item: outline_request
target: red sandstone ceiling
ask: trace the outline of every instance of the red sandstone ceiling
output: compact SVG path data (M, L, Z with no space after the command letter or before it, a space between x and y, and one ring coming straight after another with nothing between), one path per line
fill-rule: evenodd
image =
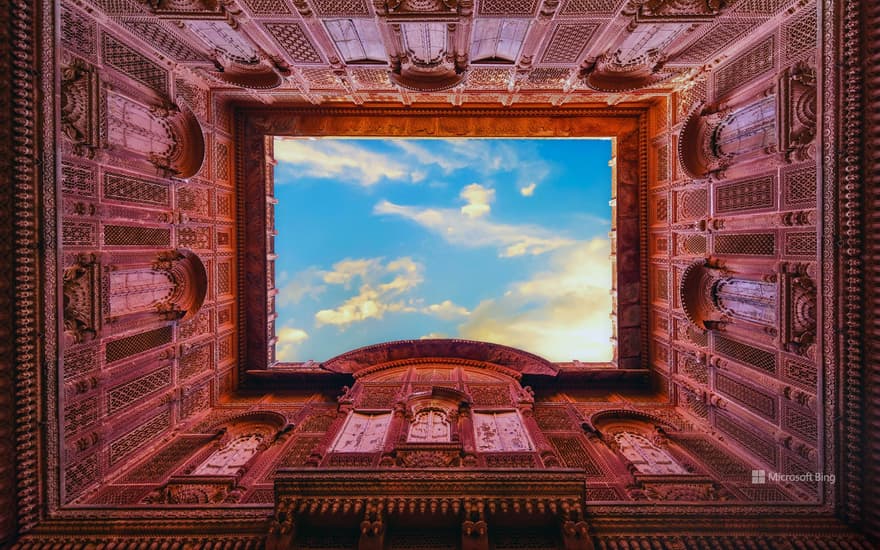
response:
M154 50L162 60L214 89L266 103L280 102L403 102L493 103L514 104L601 101L614 103L635 98L631 95L661 94L685 86L728 57L743 36L776 25L775 16L800 3L795 0L267 0L90 0L91 4L76 2L90 11L97 7L106 17L97 16L108 26L131 37L129 44L142 51ZM64 10L62 29L66 42L90 31L90 23L77 12ZM102 50L119 45L101 44Z

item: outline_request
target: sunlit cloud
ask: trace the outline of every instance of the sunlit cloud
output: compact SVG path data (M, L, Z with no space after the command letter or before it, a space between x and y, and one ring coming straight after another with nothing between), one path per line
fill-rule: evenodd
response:
M511 284L502 296L481 302L471 313L466 322L459 327L459 335L464 338L493 342L530 350L552 361L568 361L573 359L602 362L612 358L610 313L611 309L611 284L610 243L608 239L597 238L586 243L582 243L554 252L549 262L550 268L528 279Z
M464 187L460 193L460 198L466 201L466 205L460 208L461 213L470 218L478 218L484 216L490 212L491 208L490 204L494 201L495 195L494 189L488 188L476 183L473 183Z
M519 188L520 194L525 197L532 197L537 186L535 182L531 182L529 185L523 186Z
M295 356L296 351L299 345L309 338L308 334L305 330L288 326L283 326L276 331L276 359L279 361L293 361Z
M398 216L411 221L437 234L450 243L471 248L488 247L499 248L499 257L512 257L526 255L539 255L574 243L574 241L543 228L531 225L516 225L495 223L482 218L472 218L455 209L426 208L398 205L384 199L374 207L374 214Z
M326 140L309 141L293 139L289 140L276 140L274 146L274 157L280 162L293 164L301 174L310 177L352 182L367 187L374 185L384 180L416 182L425 177L423 172L413 173L407 165L388 155L379 153L348 143Z
M470 311L466 308L455 304L450 300L444 300L444 301L436 304L432 304L423 308L420 310L424 313L430 314L444 320L449 320L470 315Z

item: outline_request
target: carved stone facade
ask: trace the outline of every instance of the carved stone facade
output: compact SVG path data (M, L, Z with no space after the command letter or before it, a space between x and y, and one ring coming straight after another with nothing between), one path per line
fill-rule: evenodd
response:
M874 2L814 2L806 0L481 0L471 1L259 0L0 0L0 120L0 313L0 544L20 547L407 548L506 548L873 548L880 536L877 263L877 54L880 12ZM552 364L523 351L481 343L445 340L383 344L350 352L318 366L274 364L270 140L273 135L615 137L613 228L615 358L612 365ZM756 484L753 470L788 476Z

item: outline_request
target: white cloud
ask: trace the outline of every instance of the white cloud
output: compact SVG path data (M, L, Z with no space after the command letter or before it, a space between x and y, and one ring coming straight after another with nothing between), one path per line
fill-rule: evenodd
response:
M425 335L424 335L419 338L420 340L433 339L438 339L449 338L448 334L436 332L432 332Z
M536 255L551 251L574 243L574 241L537 226L494 223L484 219L469 217L454 209L444 209L426 208L398 205L385 200L378 203L374 208L375 214L393 215L408 219L441 236L449 243L473 248L490 246L498 248L500 257L511 257L525 255Z
M460 193L460 198L466 201L466 205L461 208L461 213L470 218L478 218L484 216L490 212L491 208L490 204L494 202L495 194L494 189L488 188L476 183L473 183L464 187Z
M460 337L498 343L526 349L553 361L565 361L576 359L586 361L607 361L611 359L611 297L609 292L611 285L610 242L606 239L598 238L556 251L551 258L549 270L537 274L527 280L516 282L500 297L482 302L472 311L466 322L459 327Z
M436 304L432 304L423 308L420 310L424 313L430 314L444 320L454 319L460 317L466 317L471 313L467 308L455 304L450 300L444 300L444 301Z
M276 331L276 358L278 361L287 362L295 360L294 354L300 344L309 338L308 333L304 330L288 326L283 326Z
M347 289L356 276L362 283L356 295L349 298L336 308L319 310L315 315L316 326L333 325L344 328L354 323L372 319L382 319L387 312L418 311L415 307L407 304L401 299L402 295L420 284L423 280L423 266L408 257L401 257L386 263L382 263L382 258L360 259L354 260L348 259L335 263L333 271L324 273L323 280L329 284L344 285Z
M312 140L290 139L288 140L276 140L274 146L274 157L280 162L292 164L304 175L317 178L332 178L355 183L368 188L384 179L396 181L418 181L424 177L424 173L411 171L410 167L392 157L350 144L331 140Z
M355 277L365 278L381 270L381 258L371 258L369 259L346 259L334 264L333 269L322 273L322 280L327 284L345 285L347 289Z
M533 196L534 192L536 188L536 182L532 182L525 186L520 187L519 190L522 196L529 197Z

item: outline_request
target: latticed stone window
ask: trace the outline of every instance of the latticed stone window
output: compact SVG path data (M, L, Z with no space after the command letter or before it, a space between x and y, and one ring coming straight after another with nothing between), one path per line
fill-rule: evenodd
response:
M642 474L685 474L689 473L666 451L658 447L641 435L630 432L622 432L614 435L620 454L628 461Z

